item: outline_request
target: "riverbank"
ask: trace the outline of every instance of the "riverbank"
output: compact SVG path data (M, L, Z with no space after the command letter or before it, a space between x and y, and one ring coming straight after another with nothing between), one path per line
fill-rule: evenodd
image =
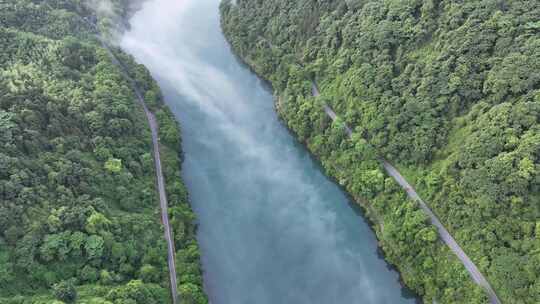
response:
M332 169L327 166L323 163L323 157L306 141L301 141L293 126L289 124L286 118L283 102L283 97L274 89L270 80L269 80L255 68L256 66L252 61L242 57L231 47L234 55L237 60L241 64L262 80L265 86L274 96L274 108L283 125L294 135L297 142L308 150L312 158L320 167L320 168L331 181L337 185L346 193L350 203L354 203L354 207L359 208L358 213L367 220L371 229L377 236L378 247L381 259L385 260L390 268L400 272L400 265L393 263L387 258L387 254L384 248L392 247L392 243L385 241L382 236L384 232L384 222L381 215L373 207L367 200L358 196L353 196L353 192L348 189L346 184L340 182L335 174L332 174ZM408 297L416 297L418 303L423 303L422 298L418 297L410 287L405 282L402 276L400 275L399 281Z
M276 87L287 88L275 92L278 112L287 126L321 163L327 174L337 181L345 188L350 195L357 198L366 197L354 200L363 207L370 221L383 223L373 227L388 262L396 266L401 273L403 282L422 296L427 304L435 300L440 303L466 302L476 298L483 302L487 300L478 287L468 277L464 268L446 246L437 241L435 228L429 224L426 217L415 202L409 200L396 183L388 176L384 177L382 168L376 160L376 155L367 144L355 145L346 142L340 121L334 124L325 115L321 105L311 95L310 75L301 64L295 64L295 60L283 61L278 55L283 52L273 46L268 50L258 46L244 47L251 42L239 40L229 26L225 26L227 9L225 5L222 9L222 27L236 54L259 76L270 81ZM449 277L449 269L462 269ZM269 66L279 67L280 74L274 72ZM288 83L282 79L284 74L288 74Z
M258 78L236 62L219 28L219 18L216 9L219 3L213 0L179 2L163 0L154 2L143 15L134 18L133 32L122 43L137 59L148 67L159 81L169 106L184 124L185 177L199 221L199 235L206 288L213 303L355 303L414 303L412 299L403 296L398 277L378 255L377 242L369 226L335 183L331 182L303 146L299 144L283 125L273 108L272 97Z

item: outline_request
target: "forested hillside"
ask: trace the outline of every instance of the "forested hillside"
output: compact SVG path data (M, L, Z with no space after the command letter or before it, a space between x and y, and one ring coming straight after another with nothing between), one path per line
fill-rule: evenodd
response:
M275 89L280 113L288 125L321 161L329 174L335 177L367 210L388 260L398 267L405 283L430 303L486 303L485 295L472 281L459 262L437 238L435 232L415 203L407 200L403 191L382 171L376 158L384 157L401 169L488 279L503 303L540 303L540 2L533 0L475 0L471 1L415 0L235 0L225 0L221 7L223 29L235 52L259 74L270 81ZM347 140L340 121L332 123L321 108L323 102L329 104L348 125L354 127L353 141ZM311 79L318 81L322 97L311 97Z
M0 2L0 303L109 303L136 303L145 304L170 302L166 245L159 214L150 131L143 112L126 80L96 39L92 29L81 17L97 22L108 37L129 12L128 1L67 1L12 0ZM188 195L180 177L181 156L179 127L162 99L160 89L143 66L135 64L131 57L117 49L116 53L145 95L148 104L159 120L163 165L167 186L171 224L174 231L179 287L184 303L207 303L203 292L198 248L195 238L195 219L188 203Z

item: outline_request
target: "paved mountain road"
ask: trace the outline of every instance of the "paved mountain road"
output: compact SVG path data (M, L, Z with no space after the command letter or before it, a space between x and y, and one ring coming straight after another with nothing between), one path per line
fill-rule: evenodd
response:
M168 217L168 204L160 156L159 140L159 136L158 132L159 128L155 115L150 111L146 104L142 95L135 82L127 73L126 69L116 57L104 40L100 37L98 37L102 45L107 51L113 63L120 68L124 77L129 83L135 93L137 100L143 108L151 131L154 161L156 173L156 183L158 189L161 213L161 220L164 228L164 232L167 243L168 259L168 264L172 298L173 300L173 304L177 304L178 300L176 268L175 265L175 254L174 243Z
M123 76L129 83L136 96L137 102L142 106L150 128L152 140L154 161L156 176L156 181L160 204L161 214L161 219L164 229L164 233L167 244L167 257L170 281L171 295L173 304L178 304L177 277L175 263L175 252L174 241L169 221L168 210L168 204L160 156L159 139L159 126L154 114L150 110L145 103L144 98L137 86L136 82L128 75L126 67L122 64L114 54L109 46L101 35L99 30L94 23L78 15L77 15L81 21L91 27L95 32L96 37L107 52L113 64L119 68ZM55 9L46 2L43 4L53 11Z
M483 288L489 297L490 303L495 304L499 304L501 303L491 286L476 266L459 245L433 212L421 198L410 184L405 179L394 166L393 166L386 160L381 158L379 159L388 175L389 175L405 190L409 198L419 203L420 207L428 216L432 224L437 228L440 238L454 253L462 263L473 279L477 284ZM326 114L333 120L338 118L337 114L326 104L324 104L323 108ZM317 87L315 83L312 83L312 95L316 97L320 95ZM349 138L352 136L352 131L345 123L344 125L345 130Z

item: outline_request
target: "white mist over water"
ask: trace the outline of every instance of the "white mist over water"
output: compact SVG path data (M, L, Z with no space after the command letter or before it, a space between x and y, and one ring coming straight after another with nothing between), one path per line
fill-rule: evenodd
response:
M212 304L322 303L414 303L414 299L404 299L397 275L377 255L376 239L364 220L348 203L348 199L338 187L324 176L303 147L298 145L274 113L272 96L255 76L236 60L219 29L218 0L150 0L131 21L132 27L122 40L121 46L148 67L162 88L167 102L181 123L183 131L183 146L185 154L184 176L199 223L198 239L201 247L205 286Z

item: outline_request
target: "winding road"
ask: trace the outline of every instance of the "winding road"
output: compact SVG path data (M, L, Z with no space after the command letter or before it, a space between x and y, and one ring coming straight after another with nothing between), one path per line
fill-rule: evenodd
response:
M151 131L156 179L157 188L159 196L161 215L161 219L164 229L164 234L167 244L167 260L168 264L171 294L173 304L178 304L177 279L175 261L175 249L173 236L169 221L168 210L168 204L160 156L159 137L159 126L155 116L150 110L146 104L143 96L138 88L136 83L129 75L126 68L113 53L110 47L102 36L96 24L78 15L77 17L95 31L95 35L101 45L107 52L113 64L117 66L121 72L123 76L129 83L136 96L137 102L142 106ZM43 3L51 10L55 10L49 3L45 2Z
M98 38L102 45L107 51L110 58L115 65L119 67L124 77L129 83L135 93L138 102L143 108L151 131L154 161L156 176L156 180L159 196L161 214L161 218L164 228L165 239L167 240L168 262L171 292L173 304L178 304L177 280L175 262L175 256L174 243L170 226L168 214L168 204L160 156L159 139L158 131L159 127L154 114L150 111L145 102L143 97L134 80L127 74L127 70L123 65L116 57L110 48L100 35Z
M484 289L488 296L491 304L499 304L501 303L496 294L489 283L476 266L459 245L433 212L428 206L420 197L414 189L405 179L394 166L393 166L386 160L381 158L379 159L388 175L389 175L405 190L409 198L419 203L420 207L428 216L432 224L437 228L440 238L451 250L455 254L465 267L476 284L480 286ZM333 120L338 118L337 114L326 104L324 104L323 108L326 114ZM312 81L312 95L316 97L320 95L317 85ZM344 125L345 131L350 139L353 132L345 123Z

